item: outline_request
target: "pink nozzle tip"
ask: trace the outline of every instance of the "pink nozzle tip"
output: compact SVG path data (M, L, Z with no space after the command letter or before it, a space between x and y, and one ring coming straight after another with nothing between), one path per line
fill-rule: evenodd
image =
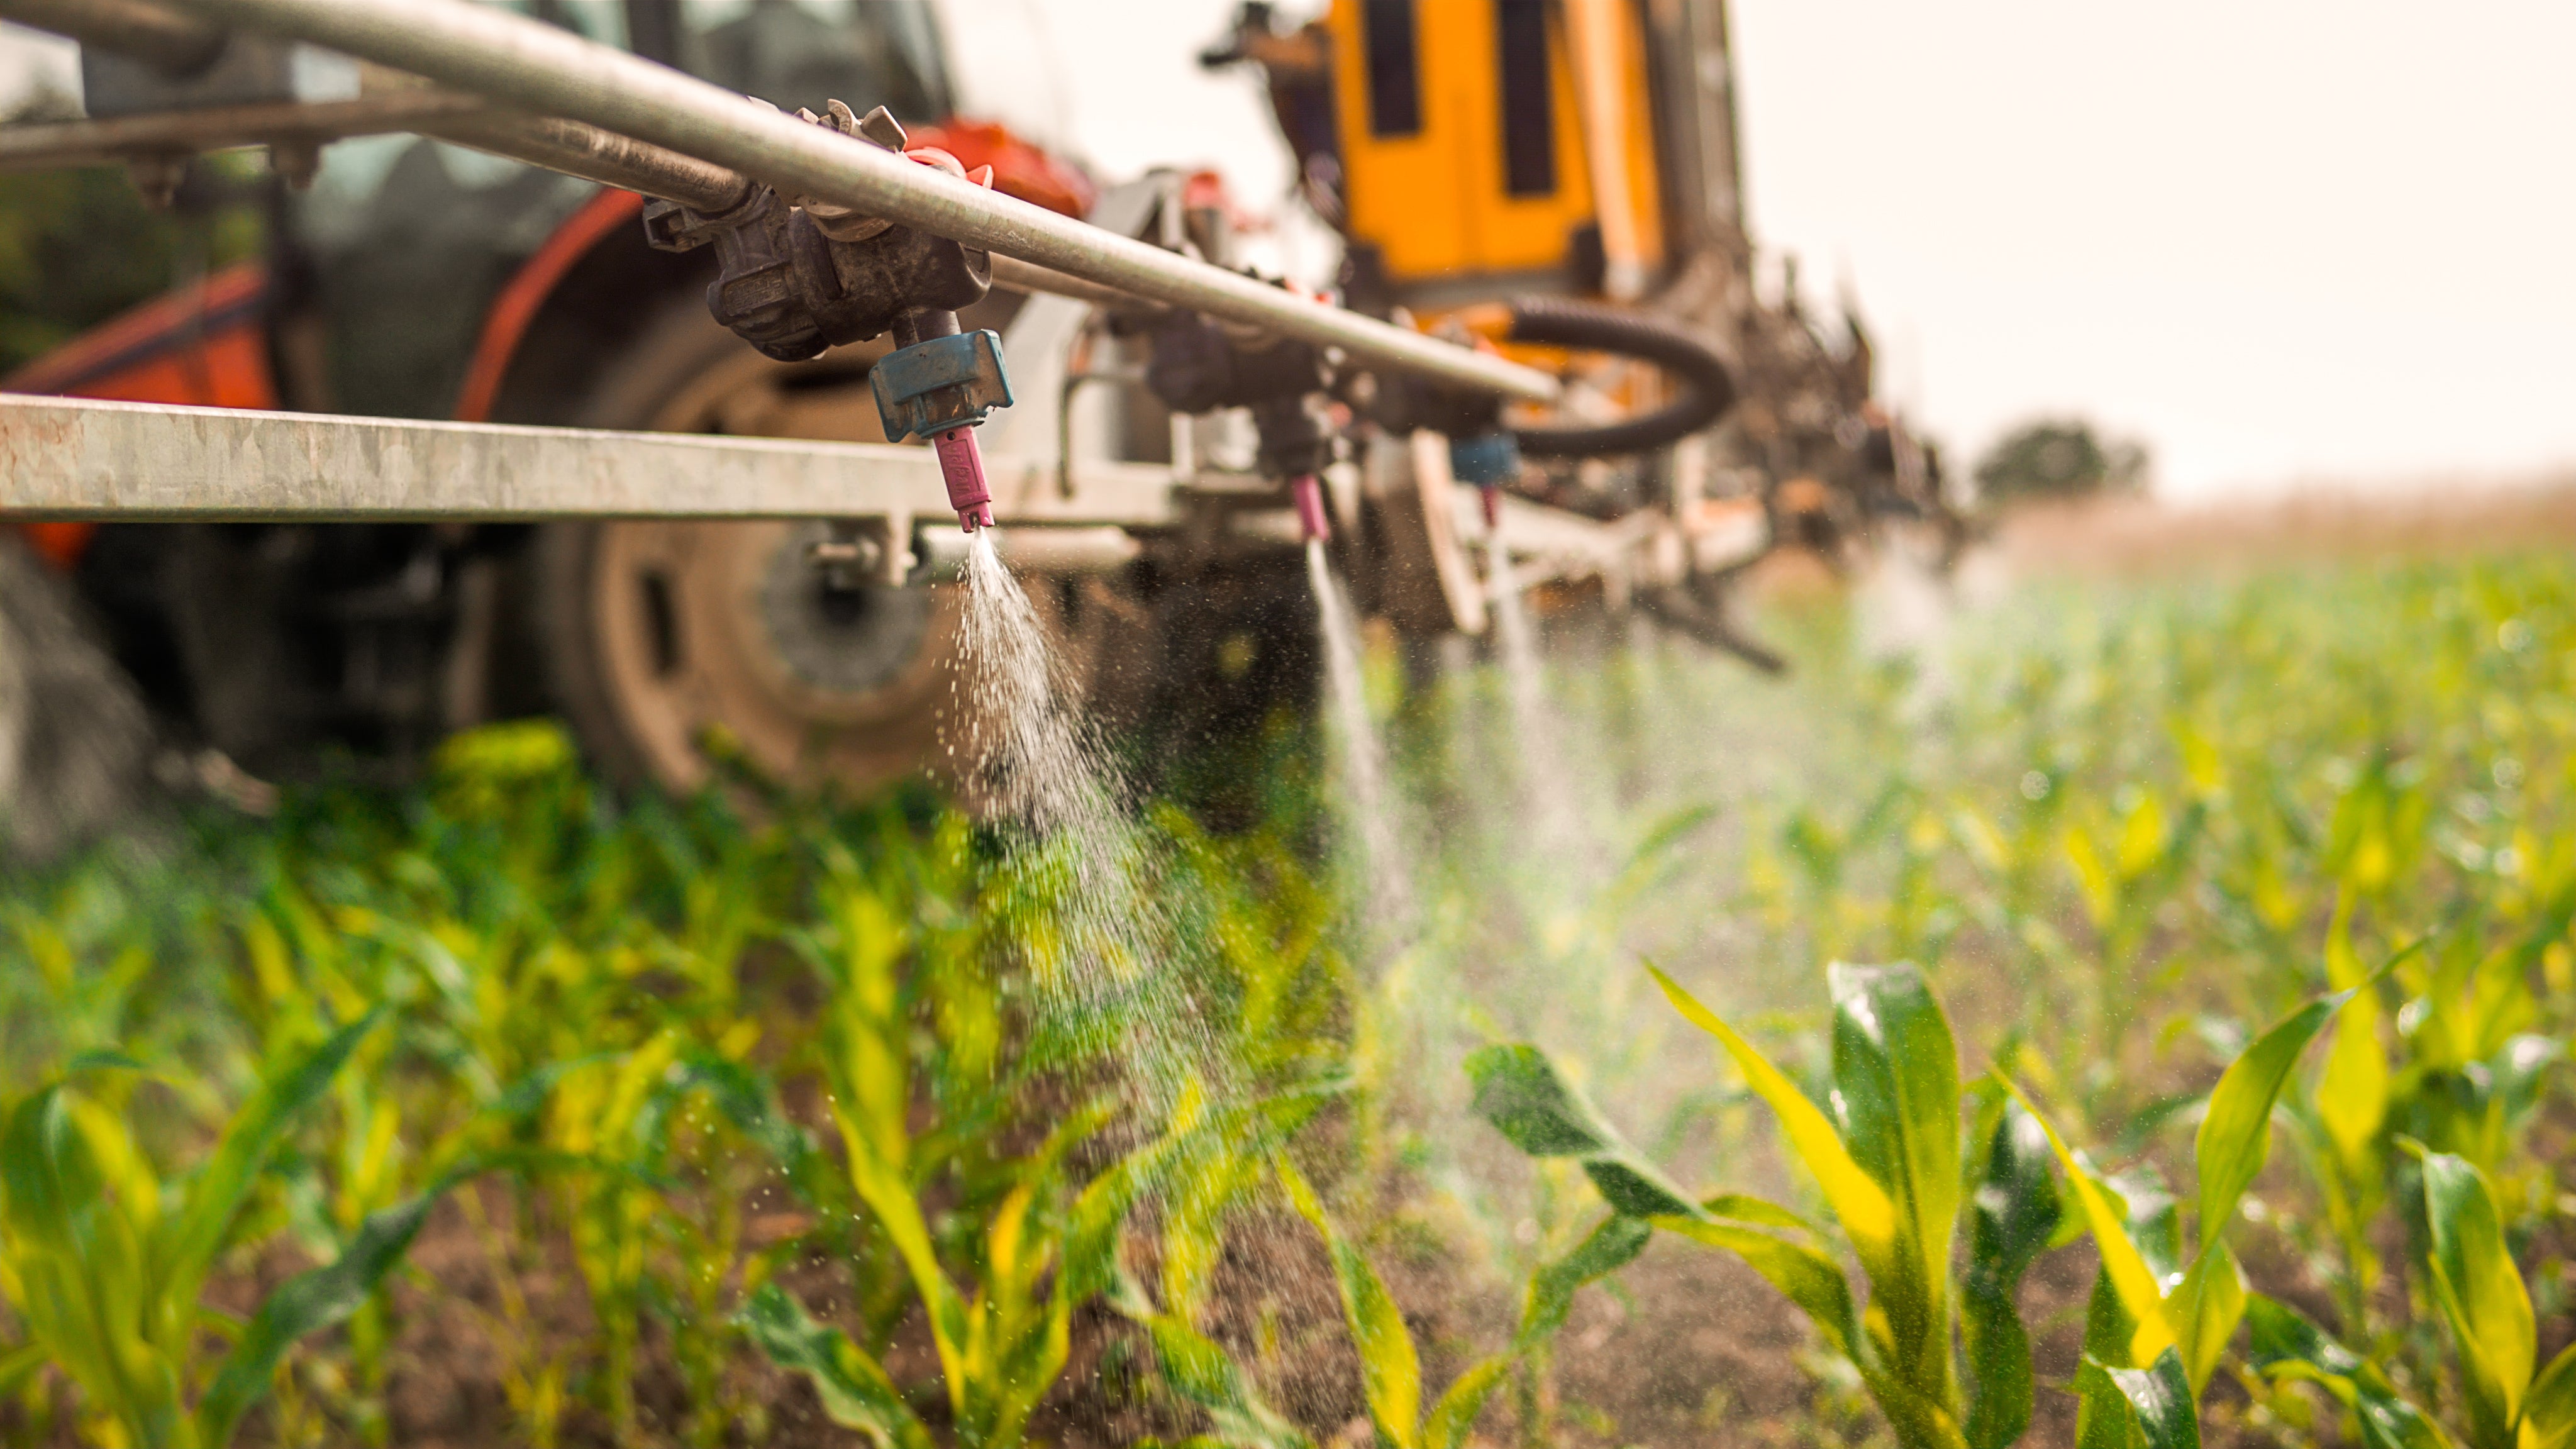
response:
M1484 522L1489 533L1498 531L1501 511L1501 491L1499 486L1489 484L1480 488L1480 500Z
M1314 475L1302 475L1292 480L1291 489L1304 540L1312 542L1330 541L1331 531L1319 480Z
M971 426L962 426L934 435L933 442L948 500L958 516L961 529L969 533L994 524L990 493L979 449Z

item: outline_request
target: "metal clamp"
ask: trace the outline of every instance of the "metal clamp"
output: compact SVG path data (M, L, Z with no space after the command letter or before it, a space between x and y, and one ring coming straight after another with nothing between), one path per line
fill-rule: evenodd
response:
M650 202L642 216L649 243L662 250L685 251L712 244L719 255L719 275L707 294L714 317L766 355L781 361L808 360L829 348L883 335L910 312L955 310L981 300L991 285L990 254L931 234L758 185L738 205L713 216L673 201ZM834 100L828 118L799 113L816 124L901 152L906 134L882 106L862 120ZM922 163L964 177L964 169L944 153L926 149L904 153Z

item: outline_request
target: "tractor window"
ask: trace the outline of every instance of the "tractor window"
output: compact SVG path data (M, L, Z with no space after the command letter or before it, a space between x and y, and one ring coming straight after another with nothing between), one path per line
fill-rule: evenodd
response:
M1411 0L1365 0L1363 11L1364 35L1363 39L1370 131L1376 138L1419 135L1422 129L1415 7Z
M498 8L524 15L570 30L592 40L625 48L628 43L623 7L615 0L492 0Z
M1546 0L1496 0L1501 130L1507 195L1517 197L1548 196L1557 190Z
M952 108L944 49L928 0L488 0L501 7L689 70L716 82L792 110L802 105L819 111L825 99L842 98L860 112L884 103L906 122L946 120Z
M826 99L843 99L861 114L881 103L907 123L944 120L953 108L940 36L926 0L680 0L680 49L685 67L719 84L792 109L804 107L820 111Z

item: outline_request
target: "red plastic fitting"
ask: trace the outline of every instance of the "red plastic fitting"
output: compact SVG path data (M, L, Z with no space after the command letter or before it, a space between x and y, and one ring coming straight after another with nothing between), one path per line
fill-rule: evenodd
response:
M969 534L995 525L991 496L980 452L972 426L962 426L934 435L933 442L947 496L958 517L959 527Z
M1332 534L1319 480L1314 474L1296 476L1291 482L1291 490L1304 541L1328 542Z

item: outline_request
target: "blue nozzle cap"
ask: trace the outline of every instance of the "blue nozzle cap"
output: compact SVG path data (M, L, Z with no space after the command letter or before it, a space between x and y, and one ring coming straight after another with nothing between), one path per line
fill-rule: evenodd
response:
M1522 471L1522 458L1515 438L1508 431L1495 431L1469 438L1453 439L1450 444L1450 459L1453 478L1459 482L1484 487L1499 485L1516 479Z
M886 355L870 369L870 382L887 437L892 441L980 423L996 408L1010 406L1013 398L998 335L988 329L924 340Z

